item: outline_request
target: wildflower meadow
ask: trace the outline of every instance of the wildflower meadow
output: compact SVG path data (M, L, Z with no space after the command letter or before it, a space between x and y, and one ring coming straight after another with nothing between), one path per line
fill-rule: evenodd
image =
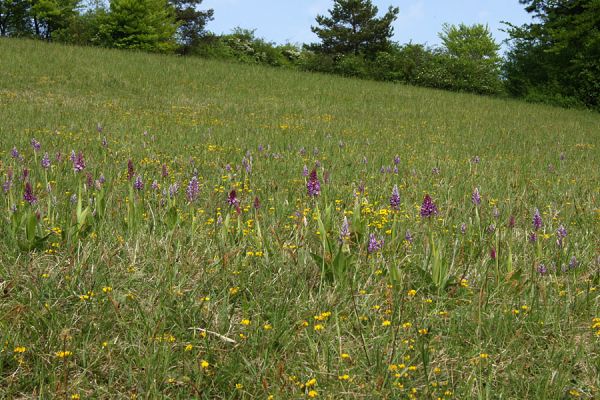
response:
M0 39L0 398L125 399L498 399L592 399L600 397L600 115L508 100L214 61Z

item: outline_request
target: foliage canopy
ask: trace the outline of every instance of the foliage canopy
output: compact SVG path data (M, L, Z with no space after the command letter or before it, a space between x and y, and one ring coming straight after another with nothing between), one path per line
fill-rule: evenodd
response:
M448 59L444 61L446 73L455 85L462 90L484 93L496 93L501 91L500 71L501 59L498 53L500 47L494 40L488 27L481 24L477 24L470 26L463 24L457 26L445 24L439 36L443 44L443 55Z
M507 22L511 46L504 69L507 81L507 88L512 94L534 98L539 97L552 99L556 102L567 104L577 103L597 108L600 106L600 0L519 0L526 6L526 10L533 15L535 22L518 27Z
M207 23L213 19L214 9L202 10L197 9L203 0L169 0L169 4L175 11L175 16L178 23L177 38L182 47L181 52L187 53L198 44L202 36L206 33L205 28Z
M101 27L101 32L110 47L135 49L147 51L162 52L172 52L176 49L175 33L178 27L173 9L167 5L166 0L112 0L110 6L110 12Z
M363 54L368 57L372 58L379 52L388 50L391 45L391 39L393 32L392 24L396 19L400 8L390 6L386 14L382 18L377 18L378 8L369 0L335 0L333 7L329 12L330 16L319 15L315 18L318 25L310 28L321 40L321 44L314 44L310 47L317 52L328 54Z

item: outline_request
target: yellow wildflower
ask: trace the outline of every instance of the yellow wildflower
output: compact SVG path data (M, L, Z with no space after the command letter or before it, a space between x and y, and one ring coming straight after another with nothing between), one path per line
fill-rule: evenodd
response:
M314 378L313 378L309 380L305 383L305 387L308 388L316 385L317 384L317 380Z

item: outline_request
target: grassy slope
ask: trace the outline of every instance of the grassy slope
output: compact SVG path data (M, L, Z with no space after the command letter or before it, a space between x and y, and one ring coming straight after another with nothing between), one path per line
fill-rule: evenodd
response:
M498 156L517 153L518 159L531 160L540 159L540 139L551 137L552 147L544 150L559 152L596 135L599 121L597 114L526 104L516 101L492 99L464 94L456 94L404 86L344 79L328 76L199 60L70 47L48 46L43 43L2 40L3 64L1 82L4 119L2 128L5 133L19 133L22 129L22 120L27 119L29 127L35 129L54 129L61 126L75 130L89 130L99 121L111 129L112 122L118 122L117 136L135 135L144 129L168 130L182 139L192 139L194 132L202 136L210 126L216 138L258 141L282 136L278 126L285 123L302 126L301 134L308 141L326 134L364 140L365 133L378 132L370 141L377 144L392 138L399 141L395 150L401 150L406 139L438 158L450 154L459 158L482 152ZM333 115L336 123L331 124L321 118L325 114ZM291 142L297 143L296 135L282 135Z
M446 220L441 231L451 246L458 224L469 221L471 189L480 186L487 206L481 217L492 223L490 199L502 212L499 227L513 214L523 229L529 229L532 209L540 207L553 235L558 219L568 224L571 249L591 272L598 254L598 225L600 114L403 86L202 60L53 45L37 42L1 39L0 44L0 150L7 165L10 148L26 149L32 136L53 151L85 150L89 164L118 180L129 157L144 165L149 181L162 161L172 163L183 181L195 167L208 183L208 200L202 207L210 214L221 197L210 194L226 163L239 164L247 149L255 156L253 189L274 212L264 224L283 231L286 219L298 207L309 206L303 196L302 166L320 159L332 177L332 186L324 191L330 202L339 198L352 209L352 190L361 179L366 181L371 201L385 207L393 184L400 183L408 214L427 192L434 194ZM0 338L7 343L0 359L0 393L9 397L80 393L91 397L148 396L234 398L248 396L288 398L308 391L291 384L291 375L303 382L316 376L320 397L408 396L412 387L431 393L420 371L404 381L405 391L391 385L387 365L394 335L380 326L385 316L374 311L373 306L388 307L385 281L367 272L357 284L373 296L360 301L361 312L368 316L364 332L370 357L366 357L352 314L351 296L334 288L319 290L317 269L305 253L296 266L280 251L254 273L240 257L234 273L212 264L219 246L214 239L184 240L172 247L150 233L118 242L120 213L115 212L113 223L96 232L99 239L53 257L1 256L0 276L13 287L0 306ZM430 372L437 366L444 382L457 397L558 398L573 388L585 396L598 395L598 342L589 331L591 318L597 315L598 299L593 293L576 294L592 285L590 271L559 279L532 294L508 284L490 292L488 309L477 309L482 272L491 243L484 240L473 259L472 290L450 299L434 297L433 308L412 304L404 317L415 325L430 326L433 332ZM222 343L197 339L188 328L201 325L234 335L244 331L238 320L251 316L255 330L246 344L233 349ZM116 313L106 304L82 306L76 295L92 289L99 293L104 284L113 287L122 311ZM333 311L336 317L321 336L301 331L297 323L323 311ZM527 271L533 262L524 235L514 238L516 264ZM101 123L112 145L109 161L103 164L96 124ZM412 216L402 225L418 234L415 253L421 252L427 236ZM379 174L379 167L389 164L396 153L402 157L400 177ZM52 354L67 342L77 355L73 361L58 364ZM534 308L529 319L517 320L509 310L525 304ZM27 346L25 365L18 367L11 351L18 345ZM261 143L282 157L263 160L255 150ZM168 333L175 336L176 344L164 345L148 338ZM420 353L406 347L395 354L419 359ZM418 280L410 274L403 289L419 288ZM241 287L244 297L230 299L230 287ZM204 309L197 299L210 293L212 305ZM438 322L434 315L450 310L448 321ZM211 360L208 372L198 366L198 359ZM266 321L274 325L273 334L259 328ZM473 168L467 160L476 155L483 161ZM350 352L352 361L339 361L340 352ZM45 300L57 308L54 313L41 307ZM349 383L336 378L346 372L354 379ZM122 205L116 194L111 203L116 211ZM479 362L479 353L489 353L492 360ZM181 349L187 342L195 344L192 353ZM309 152L305 159L296 153L302 146ZM421 344L418 333L405 338ZM50 270L46 284L38 276ZM430 174L433 167L441 168L441 175Z

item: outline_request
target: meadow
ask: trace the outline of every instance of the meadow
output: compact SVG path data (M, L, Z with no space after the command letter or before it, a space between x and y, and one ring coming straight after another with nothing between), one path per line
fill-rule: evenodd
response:
M600 397L600 114L413 87L190 58L55 45L34 41L0 39L0 398L213 399L430 399L591 399Z

